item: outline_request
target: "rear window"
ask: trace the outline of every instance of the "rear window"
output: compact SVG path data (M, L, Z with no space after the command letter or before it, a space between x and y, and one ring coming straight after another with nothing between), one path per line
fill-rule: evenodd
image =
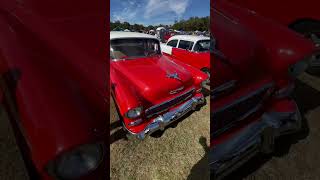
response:
M180 40L179 45L178 47L182 49L188 50L192 50L193 42L190 41Z

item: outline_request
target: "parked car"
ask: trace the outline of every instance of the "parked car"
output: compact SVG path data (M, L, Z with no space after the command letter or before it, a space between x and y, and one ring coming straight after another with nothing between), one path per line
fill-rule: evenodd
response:
M295 1L287 0L278 1L276 0L264 0L260 1L250 0L227 0L232 2L241 7L246 8L253 14L261 15L279 23L298 33L311 40L316 44L316 46L320 47L320 15L319 10L320 2L317 0ZM315 54L313 58L310 61L310 66L306 71L312 74L320 74L320 54Z
M42 179L46 180L61 179L105 179L109 178L108 169L107 143L108 133L106 85L107 81L105 51L106 44L105 39L105 22L102 17L106 16L105 12L100 3L81 0L77 2L77 8L74 8L74 3L59 0L53 1L30 0L21 2L5 0L0 2L0 81L1 113L7 114L15 134L16 141L30 176L25 179ZM6 148L6 143L1 145Z
M212 92L211 97L211 123L210 127L211 143L209 161L212 177L218 179L222 178L234 171L258 153L268 153L273 152L274 142L279 136L300 132L302 125L301 116L296 102L290 95L294 88L294 81L297 76L304 71L309 57L316 53L316 49L313 43L277 23L268 20L260 16L255 15L245 9L223 0L216 0L212 9L211 31L215 40L215 45L213 49L213 60L212 75L213 79L211 83Z
M210 37L201 36L187 35L178 35L170 38L166 44L162 44L161 47L163 54L171 57L182 62L192 66L202 71L208 75L210 78L210 50L211 44Z
M146 135L148 135L158 130L164 130L164 127L191 111L196 109L197 107L205 102L204 96L201 92L202 87L208 78L206 74L192 67L179 62L171 61L173 60L161 54L160 43L156 37L150 35L137 33L110 32L110 70L111 92L118 109L119 116L123 123L124 128L131 134L140 139L144 139Z

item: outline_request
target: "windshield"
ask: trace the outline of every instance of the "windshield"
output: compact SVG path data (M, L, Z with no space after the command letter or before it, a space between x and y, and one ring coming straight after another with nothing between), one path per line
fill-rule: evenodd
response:
M211 48L212 42L209 40L199 40L194 47L194 51L199 52L206 52L211 50Z
M155 39L151 39L145 38L146 39L140 38L130 38L126 39L119 39L111 40L110 45L110 56L111 60L117 60L121 59L122 60L126 60L138 58L148 57L158 55L162 54L161 53L160 48L159 41Z

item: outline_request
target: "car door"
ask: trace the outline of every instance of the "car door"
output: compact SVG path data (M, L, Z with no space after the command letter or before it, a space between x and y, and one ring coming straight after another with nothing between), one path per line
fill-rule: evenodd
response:
M186 40L180 40L178 43L177 48L172 48L172 56L178 60L195 67L197 66L194 57L194 52L191 51L193 46L194 42Z
M172 48L173 48L177 47L178 41L177 39L173 39L168 42L166 43L168 44L160 44L161 46L161 50L164 55L168 55L171 56L172 54Z

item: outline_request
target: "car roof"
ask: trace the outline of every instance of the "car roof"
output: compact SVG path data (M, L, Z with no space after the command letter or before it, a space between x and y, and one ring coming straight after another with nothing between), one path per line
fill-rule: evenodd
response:
M200 40L210 40L210 37L203 36L189 35L174 35L176 36L172 36L168 41L175 39L181 40L185 40L194 42Z
M157 39L156 37L148 34L134 32L130 32L116 31L110 31L110 40L114 39L131 38L146 38Z

